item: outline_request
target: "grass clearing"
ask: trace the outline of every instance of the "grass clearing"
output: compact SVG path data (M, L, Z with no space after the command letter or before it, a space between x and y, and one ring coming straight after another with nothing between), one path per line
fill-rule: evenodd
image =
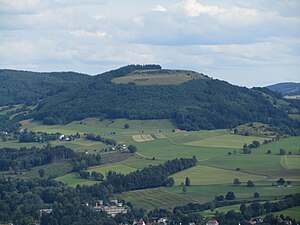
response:
M45 173L45 177L55 178L71 172L72 170L72 164L69 162L57 162L59 163L54 163L36 167L33 168L29 171L21 175L23 176L31 178L38 178L40 177L38 172L40 169L44 169Z
M236 170L234 169L239 168L243 171L250 171L254 172L259 171L276 171L284 169L280 163L281 156L277 155L260 155L253 153L252 154L246 155L242 154L212 158L206 161L203 161L202 164L213 167L225 169L230 170Z
M58 132L67 135L74 134L78 131L80 134L87 133L93 133L100 136L116 140L119 142L135 143L132 138L133 135L140 135L145 133L152 134L163 132L171 133L172 129L174 129L174 125L168 120L131 120L125 119L105 120L101 121L96 118L88 118L80 121L76 121L63 125L53 125L51 126L42 124L41 122L35 121L27 121L29 120L22 121L23 127L36 132L40 131L50 133L56 133ZM129 125L129 129L124 129L125 124Z
M110 171L115 171L117 173L127 174L136 170L136 168L130 167L126 165L115 163L117 164L108 164L97 166L89 167L88 171L91 172L96 171L94 172L98 172L106 176L106 174Z
M282 156L281 159L281 165L287 169L300 169L300 156Z
M185 145L198 146L209 147L226 148L230 148L241 149L245 143L249 144L254 140L256 140L262 143L265 139L269 139L267 138L263 138L251 136L245 136L230 134L225 134L223 135L215 136L186 143L185 144Z
M225 195L229 191L233 191L235 194L238 200L254 200L253 195L256 192L260 193L260 200L273 200L276 198L282 198L289 194L294 194L300 192L300 186L295 186L291 188L279 188L271 185L271 183L266 184L262 185L257 184L257 186L252 188L247 187L243 185L238 187L231 185L226 184L220 185L213 185L193 186L187 187L187 192L183 194L181 186L172 187L168 188L166 187L162 188L148 189L136 191L126 192L117 196L125 199L126 201L130 201L136 207L141 207L150 210L157 208L165 207L171 209L179 205L184 205L190 203L203 203L212 201L218 195Z
M63 176L61 176L57 178L54 179L57 181L59 181L64 183L71 187L75 188L78 185L86 185L90 186L94 184L99 183L99 181L90 180L81 178L77 173L70 173Z
M150 166L150 165L155 166L161 164L162 164L166 161L162 160L160 160L154 159L156 160L150 159L146 159L142 157L136 156L132 157L131 157L121 162L119 162L123 165L124 165L137 169L142 169L142 168Z
M152 135L147 134L142 134L144 135L133 135L132 137L134 141L138 142L151 141L155 139L151 136Z
M126 84L130 82L134 82L137 85L175 85L179 84L195 79L207 79L202 75L196 72L191 71L179 70L171 70L162 69L158 70L141 70L135 71L125 76L114 78L112 81L117 84Z
M196 166L185 170L184 170L171 176L175 179L175 184L180 185L182 181L184 184L186 176L187 178L188 176L190 180L192 185L199 185L222 184L232 184L234 179L234 178L238 178L241 182L246 182L249 180L255 181L267 179L266 178L265 176L260 176L241 172L237 171L232 171L210 167L199 165Z
M271 213L278 216L283 215L286 217L289 216L291 218L295 219L296 221L300 221L300 206L296 207L290 208L282 211Z
M289 151L290 152L294 155L296 154L300 154L300 136L295 136L297 137L291 137L282 139L278 141L270 143L265 145L261 145L257 150L258 150L263 153L264 153L268 150L271 150L273 154L278 154L281 147L282 148L286 150L286 155Z

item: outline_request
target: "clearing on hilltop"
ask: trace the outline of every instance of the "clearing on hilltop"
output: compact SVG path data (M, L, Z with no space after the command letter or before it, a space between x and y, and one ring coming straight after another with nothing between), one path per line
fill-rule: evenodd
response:
M201 73L193 72L195 71L182 70L178 70L158 69L154 69L152 70L136 70L129 74L125 76L114 78L112 81L117 84L124 84L133 83L137 85L176 85L192 80L205 79L209 79L209 78Z

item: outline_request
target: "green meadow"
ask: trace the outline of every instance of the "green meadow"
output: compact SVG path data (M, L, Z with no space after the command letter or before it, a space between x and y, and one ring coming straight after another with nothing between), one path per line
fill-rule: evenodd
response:
M120 197L125 199L129 201L136 207L141 207L146 209L151 210L155 208L164 207L170 209L178 205L184 205L190 203L199 203L209 202L213 200L217 195L225 195L229 191L233 191L238 200L254 200L253 196L255 192L261 193L259 200L273 200L277 198L281 198L289 194L300 193L300 186L294 186L291 188L279 188L276 186L272 186L271 183L260 185L257 182L257 186L252 188L246 187L245 184L236 187L231 184L201 185L193 185L185 189L187 189L186 193L183 193L182 186L167 187L134 191L128 192L118 195Z
M98 181L97 181L86 179L81 178L77 173L71 173L64 175L54 179L57 181L59 181L67 184L71 187L75 187L74 188L78 185L92 185L100 182Z
M126 174L151 165L158 165L169 159L191 157L196 156L199 162L196 166L172 175L175 181L175 187L165 187L127 192L119 195L127 201L132 202L134 206L144 208L148 210L158 207L171 209L175 206L195 202L202 203L212 201L216 196L221 194L225 195L228 191L233 191L239 200L253 200L253 193L258 191L261 200L270 200L279 199L287 195L300 192L300 151L300 137L287 138L252 149L252 154L246 155L241 151L244 143L249 144L254 140L262 142L270 137L254 136L244 136L232 134L232 130L227 129L215 130L206 130L187 132L183 131L173 132L176 128L169 120L129 120L125 119L105 120L101 121L96 118L88 118L80 121L76 121L63 125L48 126L35 121L28 120L21 123L25 129L50 133L74 134L78 132L82 134L91 133L115 140L119 143L134 144L138 149L135 155L120 153L104 153L99 151L106 146L100 142L89 141L82 138L70 142L55 141L50 144L57 145L61 144L79 151L86 150L90 153L101 153L104 164L89 168L89 172L96 171L104 175L111 171ZM75 173L70 173L54 178L76 188L76 184L85 185L91 185L98 182L88 179L82 179ZM43 144L33 143L19 143L15 141L0 142L0 147L43 146ZM293 186L289 188L277 188L276 181L281 177L292 182ZM150 135L153 140L137 142L133 140L132 135ZM186 193L183 193L181 183L185 181L188 176L192 184L187 189ZM233 186L233 178L237 178L243 183L239 186ZM251 179L255 184L253 188L246 187L246 182ZM286 150L286 155L282 156L278 154L281 147ZM125 124L129 125L128 129L123 128ZM271 150L271 154L266 154L267 150Z
M220 135L194 141L186 143L184 144L187 145L195 146L212 147L223 148L238 149L242 148L245 143L250 143L254 140L261 142L269 138L263 138L251 136L245 136L230 134L223 134L225 135Z
M281 211L280 211L273 214L279 216L281 215L284 215L285 217L290 216L288 217L293 218L297 221L300 221L300 206L291 208Z
M256 181L261 180L265 180L266 178L265 176L261 176L252 174L245 173L237 171L232 171L210 167L199 165L196 166L185 170L184 170L171 176L175 179L175 184L178 185L185 182L186 177L189 177L190 180L192 185L200 185L223 184L232 184L234 179L234 178L238 178L241 182L246 182L249 180Z

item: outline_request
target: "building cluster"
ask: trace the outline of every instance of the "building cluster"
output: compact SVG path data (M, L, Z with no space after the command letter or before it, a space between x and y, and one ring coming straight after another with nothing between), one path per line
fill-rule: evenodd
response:
M103 200L98 200L93 208L93 210L100 212L104 212L113 217L117 215L118 214L125 214L128 212L128 208L122 205L124 204L120 202L117 201L119 200L110 200L109 204L105 204L104 205Z

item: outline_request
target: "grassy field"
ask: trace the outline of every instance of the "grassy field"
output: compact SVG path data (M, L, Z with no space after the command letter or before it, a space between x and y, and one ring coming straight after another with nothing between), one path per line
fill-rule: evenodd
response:
M175 128L169 120L131 120L121 119L100 121L96 118L89 118L81 121L77 121L64 125L47 126L35 121L23 121L23 127L35 131L41 131L51 133L59 132L64 134L87 133L92 133L116 140L120 143L134 144L138 150L136 155L113 153L102 154L105 165L89 168L89 172L96 171L105 175L110 170L126 174L150 165L158 165L166 160L183 157L183 158L196 156L199 162L197 166L173 175L176 183L174 187L150 189L129 192L119 195L124 199L132 202L134 206L149 209L165 207L170 209L177 205L192 202L208 202L213 200L216 195L225 194L229 191L234 191L238 199L253 199L254 192L259 192L262 200L272 200L283 197L288 194L300 193L300 165L300 157L299 153L300 143L300 137L288 138L252 149L252 154L244 155L241 150L244 143L250 144L254 139L262 142L267 138L258 130L256 131L259 136L249 136L233 135L231 130L225 129L208 131L178 132L172 132ZM80 139L70 142L63 142L57 141L50 144L54 145L62 143L77 150L87 150L91 153L97 152L104 147L101 143ZM74 188L77 184L92 185L96 181L81 179L75 172L55 179L65 182ZM280 177L293 182L293 188L279 188L272 186ZM154 140L139 142L134 141L133 135L150 135ZM185 181L186 176L190 178L191 184L186 193L182 193L180 183ZM232 185L234 178L239 178L243 183L238 188ZM249 180L253 180L256 186L248 189L244 184ZM21 146L21 143L6 143L0 142L0 146ZM285 156L278 155L280 147L287 151ZM253 130L263 129L263 124L256 124ZM124 124L129 124L129 129L124 129ZM273 154L266 154L267 150L271 150ZM112 159L115 154L117 159ZM30 147L34 144L26 144Z
M284 215L286 217L288 216L295 219L296 221L300 221L300 206L291 208L281 211L273 213L272 214L280 216L280 215Z
M245 136L230 134L223 134L225 135L220 135L206 138L191 142L185 143L185 145L198 146L208 147L227 148L231 149L233 148L238 149L242 148L245 143L249 144L254 140L256 140L262 143L265 139L269 139L267 138L263 138L251 136Z
M300 154L300 136L298 136L296 137L285 138L275 142L270 143L266 145L262 145L256 150L258 150L263 153L264 153L268 150L271 150L273 154L278 154L281 147L282 148L286 150L286 153L287 155L290 150L292 154Z
M45 146L45 143L19 143L18 141L14 140L12 141L5 141L7 142L0 141L0 148L4 148L7 147L11 148L15 148L19 149L21 147L25 147L30 148L34 146L38 147L42 147Z
M120 173L127 174L136 170L135 168L131 167L121 164L115 163L117 164L107 164L98 166L90 167L88 171L91 172L95 171L96 172L102 173L104 176L110 171L115 171L116 173Z
M207 79L202 75L200 74L192 71L176 70L152 70L150 71L146 70L142 71L138 70L140 71L135 71L130 74L129 75L116 78L113 79L113 82L119 84L126 84L130 82L134 82L137 85L175 85L179 84L195 79Z
M151 165L157 165L162 163L165 161L155 160L150 160L143 158L135 156L132 156L128 158L117 163L110 163L97 166L90 167L88 170L89 172L93 172L93 171L101 173L105 176L109 171L113 171L119 173L127 174L129 173L148 166ZM81 178L75 173L68 173L70 174L63 175L56 179L57 180L65 183L72 187L76 187L77 184L84 185L92 185L97 182L90 180L86 180Z
M71 172L72 170L72 164L69 162L59 162L61 163L57 163L49 164L32 168L29 172L24 173L21 175L26 177L33 178L38 178L40 177L38 172L40 169L44 169L45 173L45 177L50 177L50 178L62 176L63 175Z
M296 156L285 156L281 157L281 165L287 169L300 169L300 156L298 155Z
M79 184L80 185L92 185L100 182L98 181L90 180L81 178L78 174L74 173L71 173L64 175L54 179L57 181L60 181L67 184L71 187L75 187L74 188Z
M273 186L269 183L268 185L257 185L256 187L250 188L243 186L245 185L236 187L232 185L228 185L224 184L220 185L213 185L193 186L187 187L187 192L185 193L182 192L182 187L178 186L169 188L158 188L127 192L120 195L119 196L133 203L134 206L139 208L140 207L150 210L157 208L165 207L171 209L177 205L183 205L187 204L191 202L201 202L199 203L209 202L213 200L215 196L222 194L225 195L229 191L233 191L239 200L253 200L253 194L256 192L260 193L260 200L274 200L274 198L281 198L289 194L299 193L300 189L300 186L295 186L291 188L280 188Z
M199 185L222 184L232 184L234 179L234 178L238 178L242 182L246 182L249 180L255 181L262 180L266 179L266 177L241 172L237 171L232 171L221 169L210 167L199 165L196 166L186 170L184 170L171 176L175 179L175 185L179 185L183 182L184 184L186 176L187 178L188 176L190 180L192 185Z

